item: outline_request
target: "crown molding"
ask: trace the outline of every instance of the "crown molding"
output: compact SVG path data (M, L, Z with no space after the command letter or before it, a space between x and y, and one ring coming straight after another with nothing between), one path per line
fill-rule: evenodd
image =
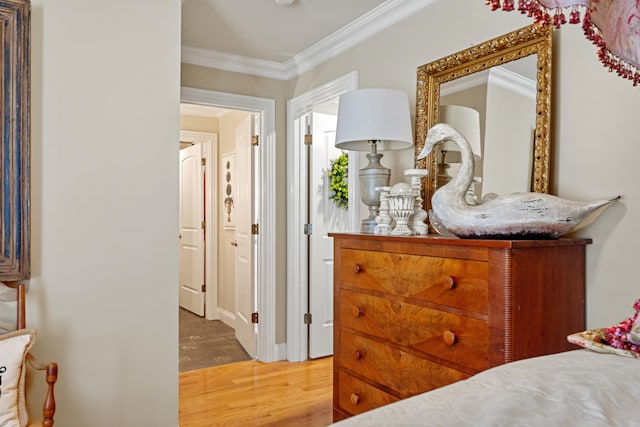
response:
M490 69L471 74L461 79L450 81L440 87L440 96L446 96L464 90L484 84L493 84L504 88L534 100L536 99L536 82L530 79L506 69L501 66L497 66Z
M440 0L389 0L337 31L312 46L284 63L284 67L287 73L286 80L290 79L340 54L398 22L435 3Z
M181 62L194 65L282 80L289 80L340 54L392 25L441 0L388 0L372 10L284 63L263 60L182 45L181 53Z
M489 82L495 84L533 100L536 100L536 82L519 74L506 69L503 67L494 67L490 70L489 77Z
M268 61L215 51L187 46L182 46L181 51L181 62L184 63L223 70L277 79L286 80L286 73L283 64L272 61Z

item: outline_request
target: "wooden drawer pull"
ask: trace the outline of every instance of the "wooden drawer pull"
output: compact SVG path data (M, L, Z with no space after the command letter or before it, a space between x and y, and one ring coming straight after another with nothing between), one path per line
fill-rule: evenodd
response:
M355 264L353 267L352 272L353 270L353 274L359 274L362 270L362 268L360 264Z
M451 290L455 288L457 284L456 281L455 277L450 276L448 279L447 284L447 288Z
M354 317L358 318L364 316L364 307L358 306L354 306L352 307L352 311L353 317Z
M356 350L355 352L354 350L353 356L354 360L359 361L357 360L361 360L364 356L364 355L360 350Z
M350 395L350 400L353 405L357 405L359 404L361 399L360 396L354 393Z
M456 343L456 336L455 332L448 330L443 333L443 340L447 345L451 346Z

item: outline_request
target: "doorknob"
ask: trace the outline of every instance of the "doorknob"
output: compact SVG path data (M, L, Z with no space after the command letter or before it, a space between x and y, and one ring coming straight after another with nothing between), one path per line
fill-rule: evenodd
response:
M232 241L231 244L232 246L236 247L238 246L238 242L236 241Z

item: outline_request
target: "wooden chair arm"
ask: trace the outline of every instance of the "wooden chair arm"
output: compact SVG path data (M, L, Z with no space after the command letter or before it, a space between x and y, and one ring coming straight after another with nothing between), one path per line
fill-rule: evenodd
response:
M46 371L46 381L48 385L43 408L43 421L42 423L43 427L52 427L54 423L54 417L56 406L54 392L54 386L57 380L58 374L58 365L54 362L43 364L39 364L29 352L27 355L27 360L31 367L37 370L42 370Z

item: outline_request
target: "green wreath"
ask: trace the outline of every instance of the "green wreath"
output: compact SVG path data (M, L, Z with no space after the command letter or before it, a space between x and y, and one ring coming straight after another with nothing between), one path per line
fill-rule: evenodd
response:
M328 175L330 179L330 193L329 198L332 199L337 207L347 209L348 207L348 186L347 182L348 168L348 154L343 152L339 157L331 161L331 166L328 172Z

